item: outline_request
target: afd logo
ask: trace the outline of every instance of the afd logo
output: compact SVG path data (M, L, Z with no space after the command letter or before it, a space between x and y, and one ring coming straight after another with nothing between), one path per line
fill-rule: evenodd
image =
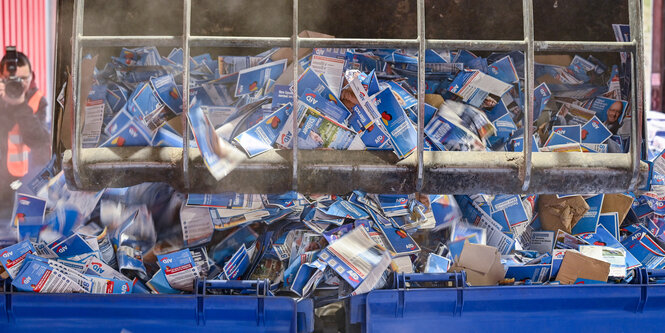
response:
M133 137L137 137L138 135L138 131L135 127L131 126L130 126L128 130L129 130L129 134Z
M128 284L126 282L121 288L121 293L123 293L123 294L128 292L129 288Z
M397 202L400 204L406 204L408 201L408 199L406 198L399 198Z
M21 283L24 284L30 284L31 280L31 278L32 277L28 276L23 278L22 279Z
M56 248L56 252L61 254L65 252L66 250L67 252L67 245L61 245Z
M30 203L29 198L25 197L19 197L18 199L20 204L26 206L30 205Z
M97 262L92 262L91 265L91 269L96 272L101 273L105 272L104 271L102 267L102 264Z
M9 252L11 251L4 251L2 254L2 256L3 258L7 258L13 255L13 251Z
M492 73L496 75L497 73L498 75L498 68L495 66L490 66L490 68L489 68Z
M323 55L325 51L325 49L321 48L317 48L316 50L315 48L315 53L318 55Z
M350 280L356 283L358 283L360 282L359 277L355 272L349 270L348 272L347 270L348 277Z
M281 143L284 144L288 144L286 143L290 142L292 134L290 133L285 133L287 134L282 134L281 139Z
M587 240L593 237L591 236L594 234L584 234L580 236L579 237L585 240Z
M383 135L379 135L375 140L376 145L377 144L382 143L385 141L385 137Z
M305 94L305 98L309 103L316 104L317 102L316 95L310 93L306 93L308 94Z
M406 248L410 250L415 250L417 248L416 245L415 245L411 243L410 243L406 245Z
M164 258L160 261L165 264L172 263L173 260L170 258L164 257L166 258Z

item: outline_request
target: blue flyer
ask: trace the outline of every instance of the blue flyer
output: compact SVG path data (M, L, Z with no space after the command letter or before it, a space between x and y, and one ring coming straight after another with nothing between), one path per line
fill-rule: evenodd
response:
M381 120L387 131L391 141L394 150L399 159L405 158L417 148L417 133L415 128L407 117L405 112L400 106L396 98L390 89L385 89L375 96L377 109L381 115Z
M287 60L283 59L278 61L267 63L263 65L253 67L239 71L236 86L235 96L237 97L253 93L264 87L269 80L277 80L286 68Z
M450 267L452 263L450 259L437 255L433 253L430 253L427 262L425 266L424 273L446 273Z
M347 120L351 114L345 107L340 107L336 104L322 97L322 96L310 89L305 89L303 93L300 98L300 101L319 112L323 115L331 119L340 124L345 124Z
M604 124L595 116L581 127L582 131L581 130L582 143L596 144L600 144L604 142L612 136L612 134Z
M218 180L224 177L235 168L236 165L245 159L245 155L230 144L218 136L210 121L196 101L194 101L192 106L187 114L192 132L203 159L208 169L214 177Z
M618 214L616 211L611 213L604 213L600 214L599 221L599 227L602 226L616 239L620 239L619 228L620 224Z
M345 107L334 94L323 80L315 72L310 69L308 69L303 72L298 80L298 96L302 96L306 89L310 89L319 95L341 107Z
M519 82L519 80L516 69L510 56L506 56L494 62L488 66L488 74L504 82L513 84Z
M579 125L566 125L564 126L554 126L552 127L552 131L553 133L557 133L575 142L581 143L581 126Z
M160 103L158 98L155 94L150 84L146 82L139 85L134 91L130 97L125 107L128 112L134 117L141 119L146 116L150 113L157 109Z
M509 266L506 272L505 278L513 278L517 281L523 281L528 279L533 283L544 283L549 279L550 273L551 264L538 264L536 265Z
M572 234L576 235L588 233L595 233L597 228L598 222L600 217L600 213L604 197L604 194L599 194L586 199L585 200L589 207L589 209L579 221L575 225L572 229Z
M369 96L371 96L379 92L380 91L378 79L377 78L374 70L373 69L362 82L362 84Z
M16 193L16 198L14 203L13 218L12 217L13 225L19 229L19 234L24 234L24 236L37 238L40 230L44 222L44 216L46 209L46 200L37 197L19 193ZM26 229L23 231L20 229Z
M240 279L250 266L250 260L248 252L244 244L241 245L241 246L225 264L223 270L225 277L230 280L236 280Z
M198 277L199 273L194 260L189 249L185 249L162 255L157 255L157 262L164 273L169 284L172 288L182 290L192 290L194 280Z
M407 109L417 105L417 99L399 84L393 81L388 81L387 84L389 88L393 91L393 93L397 95L397 99L400 105L403 109Z
M114 113L119 111L120 109L124 107L128 99L127 90L123 87L115 83L109 83L107 87L106 94L106 99L111 109Z
M582 239L588 242L589 244L599 246L606 246L611 248L620 249L626 252L626 268L630 269L641 266L641 263L628 251L624 247L603 225L599 225L595 233L584 234L579 236Z
M265 119L256 124L246 131L238 135L234 140L236 142L245 150L249 157L253 157L259 154L273 149L273 145L275 141L284 127L292 112L292 104L288 102Z
M329 206L325 213L332 216L345 217L355 219L365 219L369 217L368 213L362 208L346 200L339 199Z
M537 120L548 102L552 95L552 94L548 87L546 83L542 83L534 89L534 108L533 121Z
M132 115L123 108L112 118L106 126L104 130L108 136L112 136L116 135L119 131L121 129L128 123L132 120Z
M105 142L100 145L100 147L112 147L135 146L149 146L152 141L152 136L149 132L149 130L142 125L137 123L134 119L129 119L131 120L127 123Z
M57 254L59 258L67 258L75 256L95 252L86 241L78 234L72 234L72 235L57 243L51 246L51 249Z
M628 102L604 97L596 97L584 107L595 112L595 114L598 118L608 129L613 134L617 134L618 129L620 128L626 115L628 106Z
M474 151L485 150L484 144L473 134L449 121L440 115L436 115L427 125L425 128L425 133L430 140L441 150L446 151Z
M28 254L36 253L35 249L29 240L26 239L20 242L0 250L0 262L10 276L10 277L14 279L20 270Z
M291 89L291 86L287 85L275 85L273 89L272 110L274 111L278 109L284 105L284 104L293 103L293 93Z
M574 144L579 143L563 135L556 132L551 132L550 136L546 142L545 141L544 147L556 146L561 145L572 144Z

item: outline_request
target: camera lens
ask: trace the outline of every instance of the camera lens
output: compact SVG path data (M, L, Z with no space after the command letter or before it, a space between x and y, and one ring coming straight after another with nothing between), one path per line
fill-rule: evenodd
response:
M23 92L23 86L20 81L11 80L7 80L5 86L5 92L8 97L14 99L19 98Z

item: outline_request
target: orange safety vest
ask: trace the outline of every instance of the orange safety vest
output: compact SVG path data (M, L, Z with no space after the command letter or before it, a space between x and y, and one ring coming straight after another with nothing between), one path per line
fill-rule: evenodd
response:
M9 173L15 177L23 177L28 173L29 167L29 158L30 148L26 145L23 142L19 126L20 125L16 124L14 126L8 134L7 166ZM34 115L38 111L40 102L44 94L38 89L30 98L28 101L28 105L32 110Z

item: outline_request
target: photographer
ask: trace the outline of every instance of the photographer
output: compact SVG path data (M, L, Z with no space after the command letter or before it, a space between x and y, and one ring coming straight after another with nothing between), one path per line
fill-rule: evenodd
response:
M0 207L0 219L8 218L11 212L14 194L10 187L11 183L27 174L29 170L43 166L47 163L50 157L50 135L45 123L47 102L42 93L32 83L34 74L28 58L22 53L16 51L15 47L7 47L5 55L0 62Z

